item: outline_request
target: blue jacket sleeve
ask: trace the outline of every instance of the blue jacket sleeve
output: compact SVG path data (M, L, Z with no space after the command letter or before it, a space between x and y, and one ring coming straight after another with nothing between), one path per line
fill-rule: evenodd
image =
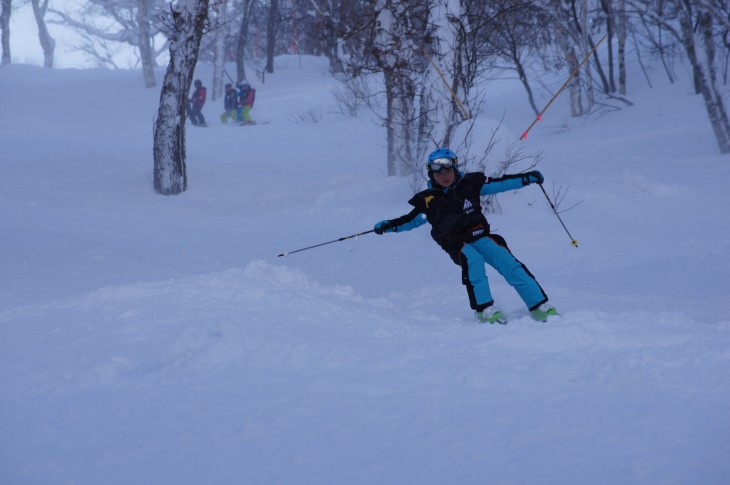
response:
M524 174L516 174L514 175L505 175L496 179L490 178L487 181L482 187L480 191L480 195L483 196L494 194L507 191L519 189L530 183L525 178Z
M416 209L414 209L408 214L392 220L390 225L393 227L395 232L402 232L411 230L421 226L427 222L425 215L421 213Z

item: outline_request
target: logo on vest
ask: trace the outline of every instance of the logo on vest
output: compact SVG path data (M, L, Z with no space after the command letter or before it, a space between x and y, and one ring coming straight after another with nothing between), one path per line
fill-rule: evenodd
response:
M468 199L464 201L463 210L465 214L468 214L474 211L474 208L471 202Z

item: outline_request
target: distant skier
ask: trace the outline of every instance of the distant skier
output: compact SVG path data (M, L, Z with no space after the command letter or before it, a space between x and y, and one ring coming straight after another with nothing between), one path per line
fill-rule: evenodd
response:
M207 93L206 89L203 85L201 80L198 79L194 81L195 89L187 105L187 112L192 124L195 126L207 126L206 121L202 113L202 109L205 103Z
M236 90L230 82L225 85L224 102L224 113L220 117L222 123L227 124L228 119L235 120L237 119L238 98L238 94Z
M244 80L237 85L238 89L239 104L238 113L238 122L246 125L255 123L250 116L250 112L254 104L256 91L248 82Z
M495 307L485 270L485 263L496 269L517 292L536 320L546 321L548 317L558 315L556 309L548 303L548 297L524 264L514 257L501 236L490 232L490 226L481 209L480 197L501 192L519 189L531 183L543 184L544 178L539 171L504 176L493 179L480 172L464 173L458 170L456 153L448 149L440 148L429 154L427 166L429 179L428 188L416 194L408 202L415 207L410 213L395 219L378 222L373 229L376 233L409 231L428 222L432 225L431 236L462 270L462 282L466 287L471 307L481 323L507 323L504 314Z

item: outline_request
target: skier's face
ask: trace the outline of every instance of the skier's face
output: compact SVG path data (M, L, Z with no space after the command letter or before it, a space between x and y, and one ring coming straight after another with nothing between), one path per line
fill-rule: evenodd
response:
M455 179L455 172L453 168L443 169L438 172L434 172L433 176L436 183L443 187L450 187L454 183Z

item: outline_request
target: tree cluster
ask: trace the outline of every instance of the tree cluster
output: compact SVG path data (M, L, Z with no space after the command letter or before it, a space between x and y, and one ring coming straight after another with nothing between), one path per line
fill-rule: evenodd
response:
M730 64L730 3L726 0L446 0L212 0L205 2L158 0L86 0L78 11L63 10L44 0L0 0L0 27L2 35L2 64L11 63L9 42L11 9L31 4L35 13L46 67L52 67L54 43L45 23L62 23L81 31L86 43L79 47L104 66L114 67L113 46L121 43L134 48L148 88L156 84L154 68L161 59L173 63L175 54L171 45L191 23L170 28L169 17L182 4L205 4L204 19L195 26L200 29L199 57L213 64L212 99L221 96L225 81L240 81L254 74L264 83L266 74L274 72L274 56L288 53L327 56L332 73L342 77L358 100L380 114L387 133L387 166L389 175L407 175L422 171L413 160L422 160L424 152L438 145L468 150L474 119L485 99L485 83L490 73L510 71L522 82L528 103L538 117L541 113L535 97L536 90L550 91L538 74L551 70L567 79L565 86L572 116L582 116L630 105L626 63L635 62L642 68L645 82L653 83L647 66L659 65L671 83L678 77L676 66L681 62L689 64L696 93L702 96L721 153L730 153L730 126L724 99ZM235 73L227 72L225 65L235 61ZM476 151L472 156L476 163L485 158Z

